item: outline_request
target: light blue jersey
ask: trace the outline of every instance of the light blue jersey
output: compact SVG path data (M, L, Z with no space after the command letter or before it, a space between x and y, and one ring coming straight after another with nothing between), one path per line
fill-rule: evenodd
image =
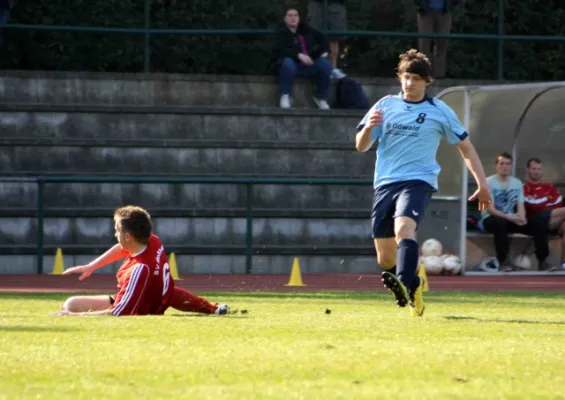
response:
M426 96L423 101L417 103L409 102L403 99L401 94L384 97L375 104L364 117L357 127L357 132L363 129L374 110L381 109L383 117L383 125L372 128L371 140L378 140L377 156L374 179L374 188L396 182L411 180L423 180L438 190L438 175L441 169L436 160L436 154L441 140L444 136L450 144L457 144L464 140L468 135L465 129L452 109L439 99Z
M498 180L496 175L493 175L487 178L487 182L492 199L493 199L494 207L505 214L515 215L518 204L522 204L525 200L522 181L514 177L509 177L507 182L503 184L502 182ZM490 215L487 210L483 210L481 214L481 222Z

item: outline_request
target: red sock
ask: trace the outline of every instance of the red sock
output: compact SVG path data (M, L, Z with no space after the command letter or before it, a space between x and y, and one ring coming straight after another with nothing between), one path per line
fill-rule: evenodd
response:
M177 286L175 286L171 299L170 306L177 310L187 312L195 312L209 314L213 314L219 306L212 304L203 298L193 294L188 291L181 288Z

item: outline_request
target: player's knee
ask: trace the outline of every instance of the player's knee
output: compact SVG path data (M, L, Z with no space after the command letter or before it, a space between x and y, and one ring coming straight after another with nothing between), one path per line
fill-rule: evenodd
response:
M415 237L415 222L414 224L403 222L401 222L395 226L395 237L397 244L400 240L405 239L414 239Z
M76 297L70 297L63 303L62 308L64 310L72 312L77 312L79 304L79 299Z
M564 236L565 232L565 221L563 221L559 226L557 230L557 231L560 235Z

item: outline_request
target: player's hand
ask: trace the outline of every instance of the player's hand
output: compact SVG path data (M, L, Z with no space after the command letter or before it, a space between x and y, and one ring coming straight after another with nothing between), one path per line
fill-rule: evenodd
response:
M68 269L63 272L63 275L77 274L81 274L78 279L83 280L89 277L92 273L94 271L90 266L86 265L81 265L83 266L78 266L72 267Z
M479 188L470 196L468 200L473 202L476 198L478 201L478 209L481 211L486 210L491 203L492 201L489 190L486 188L479 186Z
M527 223L527 221L525 217L520 215L515 215L514 217L514 221L517 225L522 226L526 225Z
M49 314L49 316L69 316L73 314L70 311L66 310L62 310L57 312Z
M371 115L369 119L368 127L370 128L381 125L383 121L382 110L380 109L376 109Z
M301 53L299 53L298 57L301 62L306 65L313 65L314 63L311 57L305 54Z

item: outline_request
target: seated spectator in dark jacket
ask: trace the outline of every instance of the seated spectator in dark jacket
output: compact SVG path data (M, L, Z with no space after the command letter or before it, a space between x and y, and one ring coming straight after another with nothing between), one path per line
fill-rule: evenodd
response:
M330 77L332 70L331 62L326 58L329 53L329 46L327 38L320 32L312 28L308 25L300 22L300 14L296 8L288 8L285 13L284 22L276 32L273 48L273 56L274 66L279 75L280 108L290 108L292 100L292 85L296 75L315 79L316 91L314 97L314 101L320 109L329 109L327 98L330 85Z

